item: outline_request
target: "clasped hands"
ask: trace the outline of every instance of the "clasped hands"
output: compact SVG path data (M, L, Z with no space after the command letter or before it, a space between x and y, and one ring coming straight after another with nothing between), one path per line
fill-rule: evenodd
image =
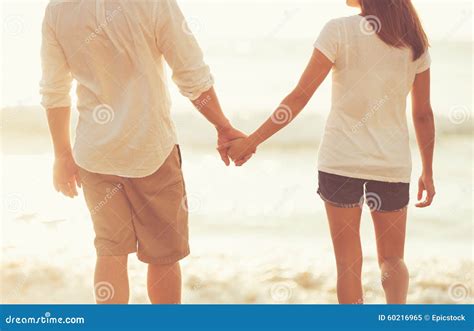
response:
M257 147L250 137L249 137L240 131L231 127L218 130L218 150L224 163L228 166L230 165L230 160L232 160L236 166L241 166L251 159L251 158L256 152Z

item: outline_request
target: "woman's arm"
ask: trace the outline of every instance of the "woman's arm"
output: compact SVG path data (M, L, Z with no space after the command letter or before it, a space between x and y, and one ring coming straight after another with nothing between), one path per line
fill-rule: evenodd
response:
M423 208L430 206L436 193L433 178L433 159L435 140L435 129L434 118L430 98L430 70L421 73L416 76L412 91L412 97L413 119L414 124L423 167L421 176L419 180L418 199L419 203L415 206ZM426 196L423 202L423 194L426 190Z
M296 88L282 101L280 105L266 121L252 134L248 138L233 142L229 150L229 154L234 161L237 161L235 165L241 165L246 156L255 152L257 147L286 126L302 111L323 81L324 81L334 64L324 55L319 50L315 49L309 62Z

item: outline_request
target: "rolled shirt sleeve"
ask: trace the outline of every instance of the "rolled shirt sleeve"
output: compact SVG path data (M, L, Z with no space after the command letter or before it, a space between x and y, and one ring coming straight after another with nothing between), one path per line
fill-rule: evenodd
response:
M40 93L42 97L41 105L46 109L66 107L71 107L71 102L70 93L72 82L72 77L65 55L61 46L57 40L51 15L52 6L50 3L46 10L43 22L42 31L42 44L41 48L42 70L42 78L40 84Z
M197 99L204 92L208 91L214 85L214 80L210 72L210 67L204 63L203 54L178 5L176 0L165 0L159 2L157 13L155 34L157 45L171 69L173 73L172 77L183 95L192 100Z

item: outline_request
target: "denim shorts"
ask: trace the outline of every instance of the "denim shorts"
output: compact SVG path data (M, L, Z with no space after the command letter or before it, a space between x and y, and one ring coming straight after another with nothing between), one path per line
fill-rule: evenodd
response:
M392 212L404 210L408 206L410 197L409 198L410 183L393 183L353 178L326 173L320 171L318 176L319 180L319 184L318 193L323 200L339 208L349 208L362 207L365 201L372 212Z

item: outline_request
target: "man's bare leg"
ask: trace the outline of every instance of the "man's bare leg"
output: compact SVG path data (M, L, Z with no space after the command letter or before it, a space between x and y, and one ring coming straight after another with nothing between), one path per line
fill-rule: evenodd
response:
M155 265L149 264L147 281L148 295L152 304L181 304L181 271L179 262L169 265Z
M127 265L128 259L128 255L123 256L98 256L96 265L94 285L96 302L99 304L127 304L129 301L129 285Z

